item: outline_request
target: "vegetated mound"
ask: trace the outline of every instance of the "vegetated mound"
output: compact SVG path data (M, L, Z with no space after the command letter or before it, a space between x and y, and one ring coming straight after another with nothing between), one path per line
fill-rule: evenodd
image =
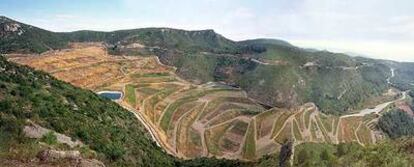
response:
M344 143L337 145L327 144L305 143L297 146L295 150L294 166L385 166L410 166L414 165L413 152L412 153L414 143L412 138L410 139L401 139L393 141L385 141L373 146L363 147L354 143Z
M1 39L2 52L9 53L23 51L42 52L49 48L53 49L60 48L70 42L104 42L110 54L123 55L137 55L146 56L156 54L162 63L176 67L178 75L195 83L205 83L211 81L223 82L229 85L240 87L246 91L250 97L267 106L288 107L313 102L325 113L341 114L359 108L367 99L380 95L388 88L390 80L394 83L404 82L404 85L410 85L414 78L404 76L409 72L403 72L403 68L396 68L396 75L391 78L391 68L398 66L380 60L364 59L323 51L311 51L293 46L285 41L269 39L260 39L236 42L225 38L211 30L193 31L188 31L166 28L149 28L115 31L111 32L81 31L65 33L55 33L24 25L14 21L25 29L34 30L19 36L17 31ZM4 22L10 22L10 19L3 18Z
M63 48L67 46L67 40L63 38L57 33L52 32L45 30L29 25L21 23L5 17L0 15L0 53L7 53L14 52L23 53L39 53L47 51L47 50Z
M379 120L378 125L389 137L394 138L392 139L399 138L405 136L414 136L414 117L405 112L398 109L396 109L392 111L384 114Z

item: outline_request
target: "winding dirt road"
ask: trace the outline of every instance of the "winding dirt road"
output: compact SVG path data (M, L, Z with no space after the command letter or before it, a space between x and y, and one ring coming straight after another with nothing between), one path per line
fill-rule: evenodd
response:
M403 92L402 95L403 96L399 99L383 103L378 105L373 108L369 108L361 110L359 113L351 114L342 116L339 118L344 118L358 116L363 116L368 115L373 113L378 114L389 105L397 101L404 100L406 98L407 94L407 92Z

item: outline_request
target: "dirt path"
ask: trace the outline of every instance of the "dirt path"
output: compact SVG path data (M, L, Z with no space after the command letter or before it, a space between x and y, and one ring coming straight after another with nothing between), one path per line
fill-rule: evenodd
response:
M231 122L239 119L239 117L235 117L235 118L227 120L227 121L222 122L218 124L216 124L212 126L206 127L205 130L211 129L217 127L221 126L228 123L232 123Z
M383 103L378 105L374 108L369 108L361 110L359 113L351 114L342 116L339 118L343 118L359 116L364 117L362 116L368 115L373 113L378 114L389 105L398 101L406 99L407 93L408 92L403 92L402 95L403 96L399 99Z
M178 156L177 155L176 150L175 150L172 148L166 143L164 143L164 142L159 135L160 132L155 129L158 127L153 127L154 125L150 123L148 123L145 117L145 116L141 115L145 113L145 109L146 101L151 98L157 95L159 93L156 93L152 95L145 98L142 102L142 106L141 106L139 111L132 109L132 111L137 111L133 113L137 115L140 117L138 117L143 124L146 125L150 131L153 139L157 142L157 145L162 145L162 148L165 148L166 151L172 155ZM120 102L121 106L125 106L126 105L122 105Z
M158 105L169 97L182 93L186 90L188 90L189 87L186 87L182 88L172 93L160 101L157 102L154 106L154 110L156 109ZM166 111L175 101L172 102L167 104L167 105L163 110L162 112L161 110L161 114L159 118L158 117L157 125L160 127L162 119L164 116L166 112ZM172 112L174 113L178 108L177 108Z
M288 123L292 123L293 124L293 122L295 114L292 114L292 115L288 117L280 129L271 139L273 140L283 131L285 127ZM272 131L273 133L274 128L273 126ZM293 125L291 126L293 127ZM291 129L293 129L292 127Z
M126 67L127 69L126 65L122 65L120 68L121 73L125 76L129 75L128 74L126 71Z
M363 146L365 145L360 141L360 140L358 136L358 133L357 133L360 128L362 124L363 123L359 123L359 124L355 131L354 132L355 137L358 143L359 144Z
M248 123L247 129L240 143L240 147L238 149L235 153L235 155L240 155L240 158L244 157L243 156L243 148L244 148L248 133L249 127L252 126L253 122L252 121ZM256 143L256 139L254 139L255 141Z
M172 151L170 147L169 147L163 142L159 136L157 131L152 127L150 123L147 122L145 118L141 115L141 113L136 111L136 110L129 107L124 104L119 103L122 107L126 109L130 112L134 114L137 119L141 122L150 134L152 139L155 141L158 146L165 149L168 154L176 156L176 155L175 151Z
M182 122L181 124L182 119L183 119L192 112L197 108L200 107L198 106L203 104L199 104L195 106L194 107L187 111L177 120L177 124L174 128L173 137L172 135L173 140L172 147L175 148L176 152L179 153L177 145L177 137L178 129L182 127L181 126ZM184 156L183 154L182 156Z
M270 63L263 62L259 60L255 59L251 59L251 61L252 61L259 64L264 65L270 65Z
M338 145L340 142L339 138L339 134L341 129L340 130L341 125L342 121L341 123L342 119L340 118L339 117L338 123L336 129L337 127L335 137Z
M324 124L323 124L321 119L319 118L321 117L315 117L314 119L317 123L317 125L319 128L322 134L325 139L325 142L330 142L326 140L331 140L333 137L334 136L330 134L332 133L326 130L328 129L326 129ZM324 135L323 131L325 131L325 133L327 136ZM329 139L326 139L327 138Z
M209 103L209 101L206 101L202 109L198 114L195 120L192 125L192 128L197 131L199 132L201 139L202 147L204 156L208 156L208 151L205 139L205 131L204 124L203 124L199 121L200 117L200 116L205 110Z
M403 92L401 98L391 101L383 103L378 105L375 108L371 109L369 108L361 110L359 113L352 114L346 115L339 117L336 133L334 136L336 139L337 143L340 143L339 136L341 124L342 119L350 117L363 117L366 115L372 114L373 113L378 114L382 111L388 106L393 103L403 100L407 98L407 92ZM363 145L360 141L358 137L357 132L359 129L361 125L362 124L359 124L354 134L359 144Z

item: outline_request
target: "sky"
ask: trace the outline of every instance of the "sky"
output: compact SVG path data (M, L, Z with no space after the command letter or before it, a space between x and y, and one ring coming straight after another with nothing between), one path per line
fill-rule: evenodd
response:
M22 22L53 31L98 30L107 31L148 27L167 27L191 30L212 29L226 37L235 40L241 40L257 38L272 38L285 40L300 47L321 49L330 51L357 54L374 58L414 62L414 0L408 0L146 0L11 0L0 0L0 14Z

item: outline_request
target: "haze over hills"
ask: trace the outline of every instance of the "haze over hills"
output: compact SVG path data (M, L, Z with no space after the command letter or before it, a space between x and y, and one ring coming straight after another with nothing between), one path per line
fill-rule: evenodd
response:
M13 97L13 101L2 101L5 106L1 106L7 113L1 115L3 122L11 121L16 129L22 129L27 119L45 127L79 140L89 147L83 157L96 150L93 157L110 165L137 165L148 164L173 166L178 165L190 166L218 164L225 165L265 165L282 163L303 164L302 160L295 158L290 161L285 158L291 155L301 154L295 157L311 156L307 151L290 152L297 144L300 151L313 146L307 142L319 143L318 147L329 151L328 155L340 159L335 163L342 164L356 163L371 164L376 157L356 161L352 159L352 152L356 150L363 151L368 156L377 149L393 147L395 143L386 143L367 148L361 147L381 142L384 137L410 135L406 129L395 130L393 125L398 118L409 122L412 102L406 90L412 89L414 78L412 64L350 56L343 54L299 48L281 40L269 39L258 39L243 41L232 41L211 30L189 31L166 28L148 28L116 31L112 32L82 31L60 33L52 32L18 22L4 17L0 17L0 52L7 55L9 60L44 71L75 86L55 80L48 75L2 60L4 77L1 81L5 88L0 97ZM131 114L112 103L77 87L95 91L112 90L122 92L122 98L117 100L118 104L138 115L140 122ZM148 135L143 135L143 128L140 123L144 124L154 140L168 153L181 158L215 157L253 161L258 163L204 159L185 161L175 159L160 150L154 143L150 143ZM410 155L397 149L387 149L402 161L392 160L391 164L409 164ZM385 112L393 113L397 107L409 114L389 115L382 120L381 127L376 126ZM92 120L88 126L74 121L66 127L60 123L72 121L63 118ZM15 140L25 140L19 133L6 128L7 133L16 134ZM29 114L20 115L14 111L27 106ZM332 154L339 151L340 142L349 150L341 154ZM409 148L410 140L403 140L398 148ZM90 130L101 126L107 129L95 133ZM18 150L37 141L43 138L23 144ZM61 103L66 111L56 111ZM161 161L153 162L154 157L160 157ZM43 100L36 99L36 95L42 95ZM17 69L19 77L12 77ZM142 153L141 157L134 156L136 152ZM62 98L57 92L66 92ZM111 126L113 120L120 124ZM106 107L104 114L98 112ZM28 158L35 153L27 153ZM41 83L47 86L35 86ZM89 105L93 111L87 111ZM47 105L41 102L47 100ZM43 148L35 145L36 149ZM54 148L62 149L59 145ZM354 142L359 145L348 144ZM152 149L157 151L148 153Z

